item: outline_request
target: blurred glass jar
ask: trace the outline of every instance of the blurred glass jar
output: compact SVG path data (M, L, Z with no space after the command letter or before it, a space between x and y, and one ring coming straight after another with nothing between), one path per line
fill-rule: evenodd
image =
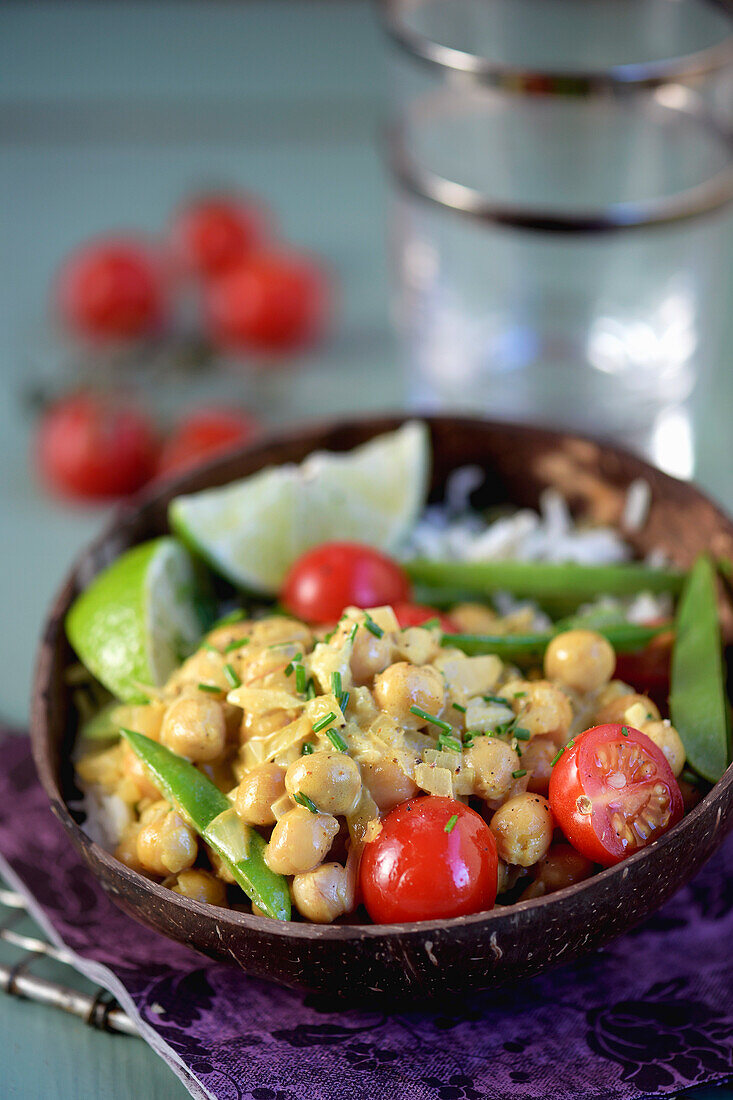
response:
M494 415L562 424L622 438L684 474L689 460L654 453L661 425L671 409L678 418L697 382L715 363L727 302L725 288L728 205L733 197L733 158L724 116L730 117L730 43L726 13L703 0L509 0L415 0L385 6L390 29L412 53L400 67L400 103L389 135L389 155L396 186L392 231L397 323L405 342L410 399L422 407L468 408ZM660 50L687 45L687 57L661 56ZM709 24L690 19L691 9L711 16Z

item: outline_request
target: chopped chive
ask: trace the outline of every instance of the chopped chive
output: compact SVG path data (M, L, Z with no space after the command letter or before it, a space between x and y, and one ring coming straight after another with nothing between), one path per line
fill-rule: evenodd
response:
M292 796L294 801L305 808L306 808L313 814L318 814L319 810L313 801L306 795L299 792Z
M564 747L561 747L551 762L551 766L554 767L561 757L565 750Z
M458 820L458 815L454 813L448 820L443 830L447 833L451 833L455 826Z
M574 747L575 743L575 739L574 738L567 742L565 748L570 749Z
M309 701L316 697L316 693L315 682L311 676L308 680L306 690L306 697Z
M338 699L340 708L344 714L349 701L350 694L347 690L340 695L339 700Z
M440 621L437 617L433 617L420 624L416 624L421 628L430 630L440 626Z
M335 728L326 729L326 735L337 750L341 752L348 752L348 745Z
M198 683L198 690L214 694L221 694L224 689L214 684Z
M515 727L513 731L514 737L522 741L526 741L530 740L531 736L531 732L525 728L521 727Z
M437 726L448 733L452 732L452 728L450 724L435 716L430 714L418 706L413 704L410 708L411 713Z
M474 742L472 736L466 735L463 742L465 748L471 748Z
M512 694L515 699L519 698L523 698L528 694L524 691L519 691L521 692L516 692Z
M511 773L513 779L518 779L523 777L527 775L527 769L519 769Z
M365 621L365 628L376 637L380 638L384 635L384 631L371 617L367 615Z
M302 653L297 653L287 665L284 671L286 676L290 676L296 667L298 662L302 661Z
M231 664L227 663L224 667L224 673L230 685L234 689L240 687L242 682L234 668Z
M622 725L621 732L623 736L628 737L629 735L629 731L627 727Z
M212 629L214 629L239 622L245 619L246 615L244 610L240 608L233 610L216 621Z
M453 703L452 708L461 713L466 714L467 707L457 703Z
M331 676L332 690L333 694L338 698L342 693L342 679L339 671L334 671Z
M302 747L301 751L301 755L308 755L313 754L314 750L314 745L310 742L305 742Z
M456 738L442 732L441 732L438 738L438 748L441 750L447 750L455 752L460 752L462 748L461 742Z
M227 644L224 650L224 654L228 654L249 644L251 639L249 637L245 637L233 641Z
M358 629L359 624L355 623L350 635L349 639L353 645Z
M324 635L324 643L329 644L336 632L335 629L328 632Z
M220 651L214 646L208 642L203 642L200 648L220 656Z
M507 706L509 705L509 701L504 697L489 694L482 697L484 701L490 703L494 703L502 705Z
M317 721L313 724L312 729L314 733L320 732L333 722L336 718L336 714L333 712L329 712L328 714Z
M306 692L307 686L306 670L302 664L298 664L295 669L295 680L296 692L299 694L303 694Z

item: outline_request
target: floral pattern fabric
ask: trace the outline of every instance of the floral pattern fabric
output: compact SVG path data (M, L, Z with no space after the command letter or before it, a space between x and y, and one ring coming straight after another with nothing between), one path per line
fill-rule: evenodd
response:
M138 926L115 908L83 865L51 812L35 775L26 738L6 737L0 744L0 871L27 892L44 924L77 955L80 969L107 986L140 1021L144 1036L181 1077L193 1096L232 1100L626 1100L651 1095L672 1097L690 1086L723 1082L733 1074L733 837L691 885L680 891L655 917L602 952L519 985L411 1011L353 1009L257 981Z

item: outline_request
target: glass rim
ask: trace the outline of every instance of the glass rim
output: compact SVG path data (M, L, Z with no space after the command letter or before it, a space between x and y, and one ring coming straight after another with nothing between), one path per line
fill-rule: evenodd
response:
M620 201L599 207L565 211L557 208L517 204L492 199L477 188L451 180L432 169L420 165L409 152L406 139L407 115L391 119L386 125L384 135L388 165L394 177L405 191L443 208L480 221L521 229L549 233L584 234L612 232L673 224L705 216L723 208L733 201L733 136L723 129L703 110L699 99L685 87L673 86L683 97L684 106L659 101L667 88L655 94L655 105L661 110L677 114L709 128L714 136L729 150L729 160L725 166L698 184L664 196L646 199Z
M731 31L727 37L701 50L647 62L623 63L596 70L534 69L494 62L477 54L446 45L409 27L400 17L400 0L377 0L382 24L388 36L404 51L419 60L439 69L468 76L477 82L517 93L555 95L590 95L657 87L663 84L696 79L715 73L733 65L733 8L722 0L705 0L722 10L729 20Z

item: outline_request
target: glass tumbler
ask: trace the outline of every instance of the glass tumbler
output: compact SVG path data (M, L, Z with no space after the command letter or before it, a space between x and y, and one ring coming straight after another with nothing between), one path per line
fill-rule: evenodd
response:
M412 23L440 33L439 13L494 13L494 35L483 34L477 18L465 42L487 47L485 57L464 52L458 17L443 22L444 53L434 50L436 39L410 40L417 67L403 66L401 102L388 134L389 158L395 184L391 226L396 321L404 343L409 398L416 407L472 410L505 418L557 424L612 437L643 450L682 476L692 472L688 413L696 387L709 385L719 356L722 325L730 308L725 285L733 191L733 154L725 121L728 42L696 34L693 54L674 60L657 57L643 65L623 23L624 0L595 0L582 10L618 16L614 41L593 39L593 49L575 53L562 30L563 18L579 6L572 0L434 0L408 5ZM541 13L532 47L508 34L520 10ZM681 11L690 6L685 0L634 0L635 12ZM500 65L488 48L510 60ZM577 41L589 23L575 27Z

